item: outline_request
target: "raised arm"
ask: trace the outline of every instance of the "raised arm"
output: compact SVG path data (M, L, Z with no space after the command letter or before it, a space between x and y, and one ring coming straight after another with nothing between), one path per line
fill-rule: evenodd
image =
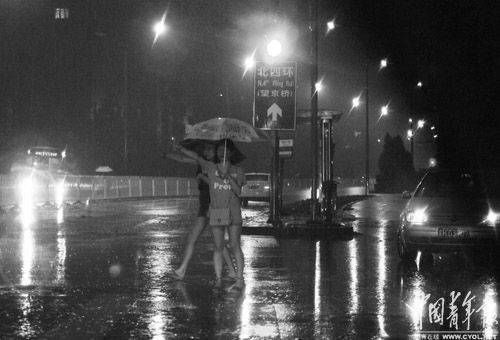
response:
M208 161L199 156L196 152L189 150L181 146L180 144L176 143L173 146L175 150L177 150L185 154L186 156L191 158L198 162L198 164L202 166L203 167L205 167L211 164L212 163Z

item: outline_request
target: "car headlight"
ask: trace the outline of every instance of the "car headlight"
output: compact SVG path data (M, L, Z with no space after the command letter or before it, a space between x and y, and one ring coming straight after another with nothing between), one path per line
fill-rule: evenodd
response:
M18 187L18 194L21 200L21 203L27 204L31 204L32 201L36 193L36 183L33 177L29 176L24 178L19 182Z
M417 209L413 211L409 211L406 215L406 220L410 223L424 223L428 221L428 215L426 212L426 208L421 208L423 209Z
M491 209L489 209L489 211L486 217L485 218L484 222L489 224L494 225L500 222L500 213L498 213L494 211Z

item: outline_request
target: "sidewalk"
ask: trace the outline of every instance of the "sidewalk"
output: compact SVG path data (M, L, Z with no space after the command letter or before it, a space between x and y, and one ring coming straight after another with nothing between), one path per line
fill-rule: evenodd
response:
M268 205L260 205L252 207L254 209L243 209L243 229L242 233L248 235L268 235L294 237L310 237L314 238L321 237L348 237L352 236L352 228L346 222L352 221L352 215L345 210L348 206L367 198L364 196L345 196L338 198L337 220L333 223L315 222L310 222L310 202L306 200L287 204L283 207L281 219L282 227L274 227L268 222L269 216L269 209Z

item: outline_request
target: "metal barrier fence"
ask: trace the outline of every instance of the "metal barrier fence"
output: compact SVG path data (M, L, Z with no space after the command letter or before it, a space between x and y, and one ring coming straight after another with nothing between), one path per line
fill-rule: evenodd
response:
M53 176L49 178L37 177L31 178L27 185L24 179L8 175L0 175L0 206L17 204L22 197L24 191L29 191L30 198L34 203L53 202L60 200L66 202L71 202L91 200L145 197L169 197L198 195L197 181L193 178L135 177L101 176Z
M197 181L193 178L176 177L130 177L108 176L77 176L71 175L65 176L33 177L31 182L23 183L23 179L10 175L0 175L0 206L16 205L24 196L29 195L32 203L57 202L70 202L105 199L111 199L149 197L162 197L193 196L198 195ZM293 200L302 200L310 197L310 179L284 179L283 184L283 194ZM364 195L364 187L355 181L347 179L338 184L337 195Z

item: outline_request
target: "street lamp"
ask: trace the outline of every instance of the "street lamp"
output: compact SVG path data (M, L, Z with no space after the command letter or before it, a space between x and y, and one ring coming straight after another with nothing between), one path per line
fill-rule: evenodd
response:
M244 60L244 67L243 78L245 75L249 70L254 68L256 63L255 58L256 49L255 51L254 49L253 53Z
M370 166L369 160L370 158L370 153L369 130L369 62L367 62L365 72L365 115L366 113L365 122L366 135L365 146L365 190L365 194L367 195L369 194ZM383 69L388 66L388 62L387 58L383 58L380 62L379 70Z
M317 82L316 81L315 88L316 92L321 92L323 88L323 85L321 80Z
M417 87L420 88L424 87L423 86L423 83L420 81L417 82Z
M248 57L246 58L244 63L245 67L245 70L252 69L255 65L255 61L253 57L252 55L252 57Z
M426 122L424 121L426 120L421 119L419 121L418 119L417 125L417 129L419 129L424 127Z
M388 62L387 58L385 58L381 60L380 63L379 69L383 69L383 68L387 67L388 63Z
M334 20L331 20L327 22L327 33L328 33L333 30L335 29L335 25Z
M159 37L165 33L167 29L167 27L165 23L166 17L166 11L163 15L161 20L156 23L153 27L153 30L155 34L153 45L155 44Z
M360 96L358 96L352 99L352 107L355 108L359 107L360 105Z
M282 51L282 45L280 41L276 39L272 39L267 45L267 53L272 57L276 57L280 55Z
M389 111L389 109L388 105L385 105L381 107L381 112L380 110L381 117L384 116L388 115Z

